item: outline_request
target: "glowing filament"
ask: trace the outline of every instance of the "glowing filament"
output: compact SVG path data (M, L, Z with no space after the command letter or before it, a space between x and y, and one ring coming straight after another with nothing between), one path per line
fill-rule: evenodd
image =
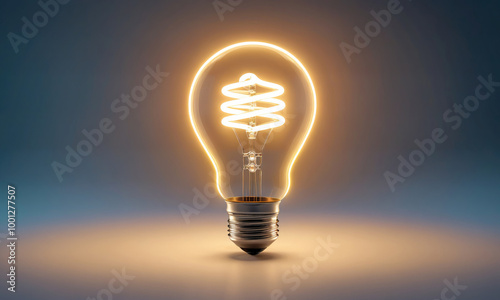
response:
M239 82L227 85L222 88L222 94L228 97L236 99L225 102L221 106L222 111L232 115L222 118L222 124L228 127L242 129L255 133L259 131L265 130L281 126L285 123L285 118L277 113L285 108L285 103L281 100L273 98L280 96L284 93L284 88L280 85L264 81L258 78L255 74L247 73L240 77ZM256 95L255 88L257 85L274 90L269 92ZM255 117L262 117L271 119L271 121L257 125L255 121ZM259 102L261 104L274 105L272 106L258 106ZM246 123L241 123L242 120L250 120Z

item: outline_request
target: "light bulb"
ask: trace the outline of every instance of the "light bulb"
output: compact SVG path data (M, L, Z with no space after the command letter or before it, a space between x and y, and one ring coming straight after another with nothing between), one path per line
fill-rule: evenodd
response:
M216 173L216 183L218 191L227 204L229 238L244 251L253 255L260 253L277 239L279 205L290 189L292 167L310 132L316 116L316 95L311 77L300 61L289 52L277 46L262 42L242 42L224 48L213 55L204 63L195 75L189 94L189 112L190 120L196 135L213 165Z

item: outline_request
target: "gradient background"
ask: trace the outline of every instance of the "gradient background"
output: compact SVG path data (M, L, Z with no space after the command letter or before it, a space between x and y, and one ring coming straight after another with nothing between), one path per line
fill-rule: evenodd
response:
M387 8L387 1L244 1L220 20L211 1L72 1L60 7L59 13L15 54L6 36L10 31L20 35L23 15L29 18L40 9L36 1L1 2L0 17L3 39L1 46L0 159L0 184L15 184L17 192L19 246L18 253L18 294L7 293L4 279L0 295L15 299L84 299L95 296L111 277L110 270L124 267L138 277L113 299L266 299L274 288L285 289L290 299L438 299L445 279L457 278L469 288L457 299L498 299L500 274L500 91L496 91L454 132L443 122L442 113L474 92L479 75L493 74L493 79L500 82L500 4L496 1L401 1L404 10L348 64L339 47L340 42L353 43L355 25L361 27L373 19L368 12ZM246 40L259 40L279 45L296 55L311 73L318 93L318 115L312 132L293 170L294 185L281 207L281 238L259 258L247 258L227 239L225 203L222 199L211 199L210 204L186 224L177 207L181 202L191 206L195 188L201 190L212 181L213 168L191 129L187 113L187 95L195 72L209 56L227 45ZM435 127L444 127L449 138L392 194L382 173L397 170L397 155L407 155L416 148L412 140L428 138ZM81 130L96 128L103 117L110 117L117 128L60 183L51 168L52 161L64 161L67 145L74 147L83 137ZM339 255L334 254L293 293L281 279L283 272L313 254L317 237L329 236L340 244ZM157 66L171 74L122 122L109 110L112 101L142 82L146 66ZM0 233L7 232L5 202L0 211ZM2 238L0 268L7 271L5 246Z

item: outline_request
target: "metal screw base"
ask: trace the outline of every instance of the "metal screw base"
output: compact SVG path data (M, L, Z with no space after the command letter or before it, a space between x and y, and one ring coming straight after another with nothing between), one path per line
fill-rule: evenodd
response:
M247 253L251 255L256 255L264 250L278 238L278 217L280 200L271 198L257 197L253 199L243 198L236 198L226 199L228 215L228 236L234 243Z

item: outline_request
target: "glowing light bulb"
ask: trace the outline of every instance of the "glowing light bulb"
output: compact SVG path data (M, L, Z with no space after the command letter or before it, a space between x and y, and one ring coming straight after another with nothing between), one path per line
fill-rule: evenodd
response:
M219 193L226 200L229 217L229 238L247 253L254 255L261 252L278 238L278 219L279 205L290 189L292 167L310 132L316 116L316 96L312 79L300 61L288 51L272 44L260 42L244 42L229 46L212 55L201 67L196 74L191 87L189 97L189 114L191 123L198 138L214 167L216 172L216 182Z

